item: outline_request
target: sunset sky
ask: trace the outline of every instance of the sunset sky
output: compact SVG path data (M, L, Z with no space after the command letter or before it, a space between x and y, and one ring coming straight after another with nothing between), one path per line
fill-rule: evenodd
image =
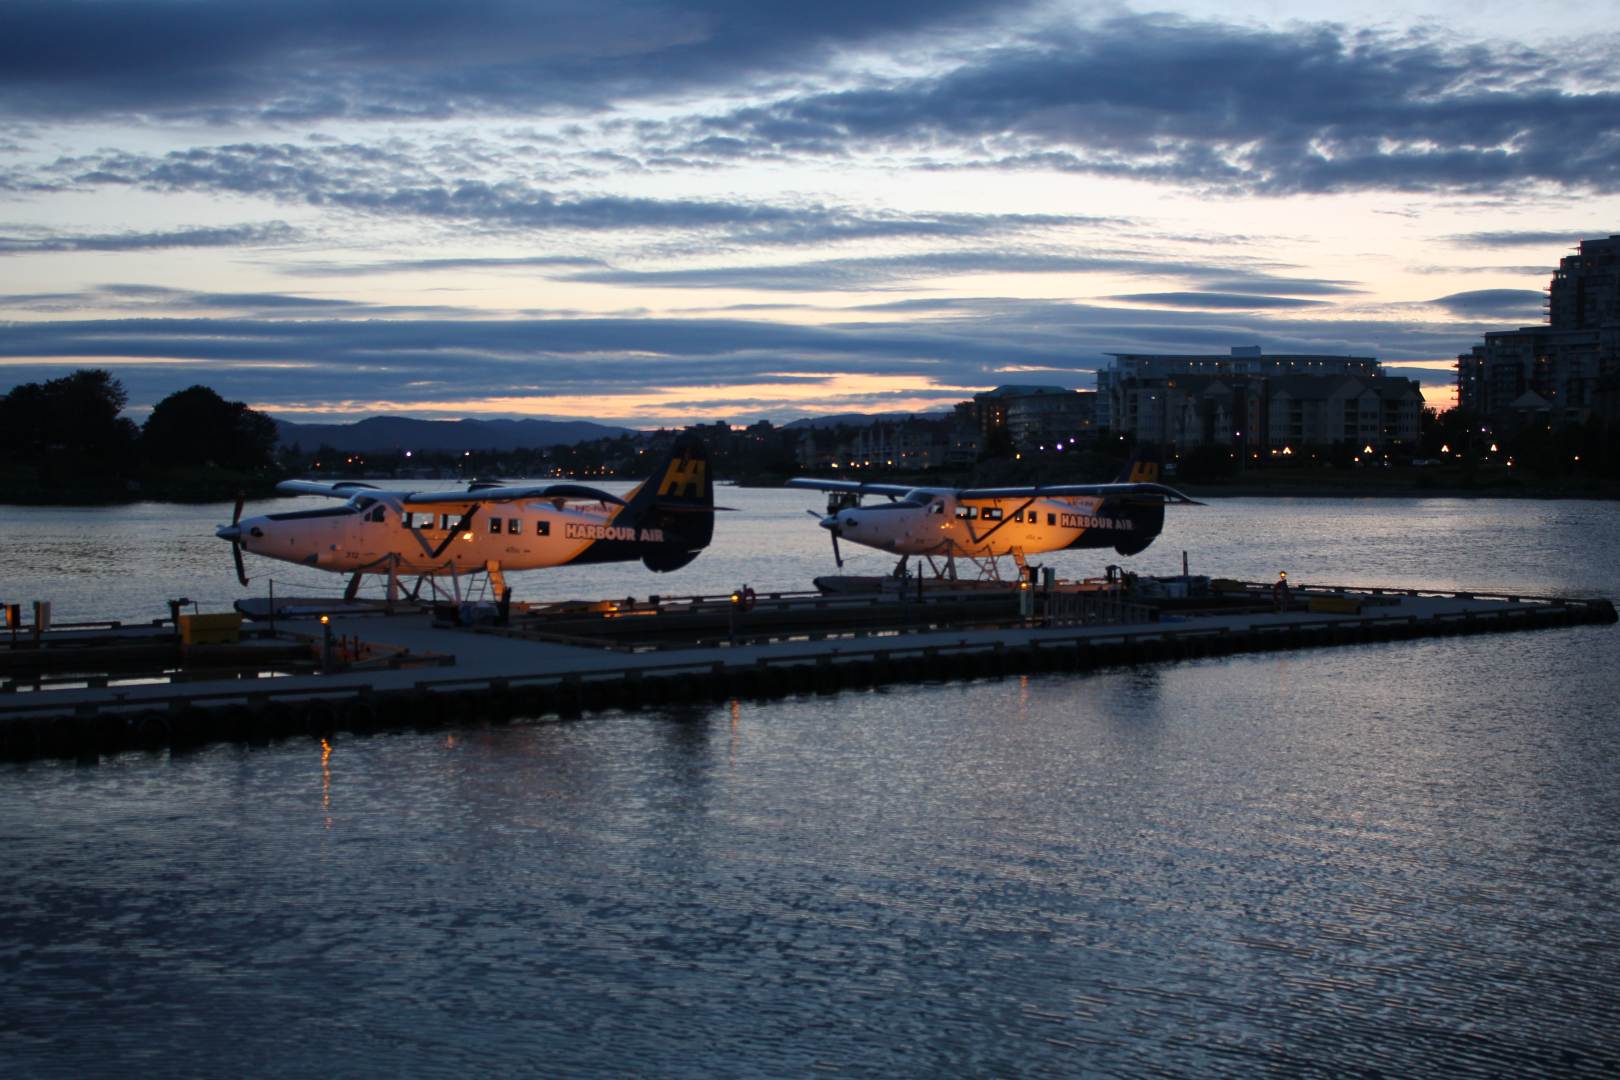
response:
M1540 323L1549 273L1578 240L1620 232L1620 0L1332 5L1205 0L1171 5L975 2L551 2L0 0L0 391L88 366L110 368L128 389L135 419L165 395L199 382L288 421L341 420L378 414L584 418L633 426L939 408L1004 382L1090 387L1108 352L1309 352L1374 356L1449 404L1453 360L1490 330Z

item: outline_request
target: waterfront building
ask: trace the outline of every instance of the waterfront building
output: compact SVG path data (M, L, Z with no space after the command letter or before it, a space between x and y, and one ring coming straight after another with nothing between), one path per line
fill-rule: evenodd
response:
M1412 380L1384 375L1377 360L1369 357L1292 354L1267 355L1253 346L1233 348L1229 355L1114 354L1114 366L1098 373L1099 397L1108 397L1106 410L1114 430L1177 452L1203 446L1220 446L1251 454L1341 443L1381 450L1415 443L1420 433L1423 404L1420 386Z
M1620 381L1620 235L1581 241L1575 254L1563 258L1548 285L1548 324L1486 333L1484 342L1457 357L1458 406L1507 428L1532 423L1554 427L1580 423L1594 415L1611 422L1620 419L1617 385Z
M1003 433L1017 451L1032 450L1062 441L1089 440L1096 435L1096 393L1048 385L1006 385L974 395L972 409L981 441L986 443Z

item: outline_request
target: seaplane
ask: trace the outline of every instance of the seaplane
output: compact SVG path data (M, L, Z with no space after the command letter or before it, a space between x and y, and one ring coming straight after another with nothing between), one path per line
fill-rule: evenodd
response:
M242 517L243 501L238 498L230 524L218 527L215 535L231 543L238 580L248 585L244 552L350 576L344 598L353 600L365 575L386 576L389 602L395 601L403 579L416 578L409 595L415 600L426 581L435 597L449 596L459 602L481 573L497 599L507 593L503 573L576 564L639 560L650 570L668 573L690 563L711 541L713 529L713 485L704 444L696 435L682 434L651 478L623 497L570 481L517 486L496 481L475 481L454 490L387 490L359 481L285 480L276 486L283 494L324 496L344 500L341 506Z
M1026 556L1060 550L1112 548L1125 557L1143 551L1162 532L1167 504L1203 505L1158 480L1159 466L1154 460L1134 459L1115 482L950 488L806 477L789 479L786 486L830 492L825 514L809 511L831 535L835 563L842 569L841 539L900 556L892 576L906 577L910 558L925 560L936 577L956 580L958 558L974 564L981 578L999 580L999 560L1011 556L1022 576L1027 573ZM884 496L888 501L862 505L862 496Z

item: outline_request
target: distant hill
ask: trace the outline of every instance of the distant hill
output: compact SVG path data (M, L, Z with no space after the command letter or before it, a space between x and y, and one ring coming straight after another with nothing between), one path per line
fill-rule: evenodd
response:
M948 418L952 415L950 411L936 412L896 412L876 414L853 413L802 418L783 425L786 429L821 428L830 428L839 426L864 427L879 423L893 423L909 419L926 420L936 420Z
M346 452L491 450L502 451L563 445L635 433L631 430L583 421L513 420L425 420L401 417L375 417L349 424L301 424L277 420L278 440L283 447L297 445L306 452L324 445Z

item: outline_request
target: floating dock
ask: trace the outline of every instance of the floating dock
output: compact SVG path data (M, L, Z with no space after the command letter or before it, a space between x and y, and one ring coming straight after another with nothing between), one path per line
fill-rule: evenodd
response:
M870 590L586 602L498 609L493 605L427 608L285 600L275 610L243 601L244 613L176 619L140 627L100 624L21 632L0 643L0 759L87 759L132 750L181 750L223 741L258 743L289 737L469 726L600 711L832 693L881 685L1092 669L1230 654L1616 622L1610 599L1296 585L1282 598L1266 583L1151 578L1125 588L1070 585Z

